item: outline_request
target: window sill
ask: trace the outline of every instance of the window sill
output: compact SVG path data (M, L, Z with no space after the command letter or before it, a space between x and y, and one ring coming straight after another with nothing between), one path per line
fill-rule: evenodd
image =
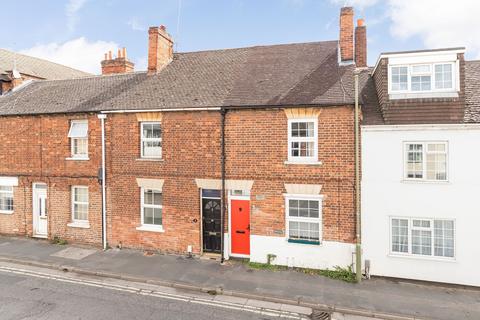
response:
M74 157L68 157L64 160L73 161L87 161L91 159L87 157L88 158Z
M285 161L284 164L289 165L318 165L316 166L322 165L322 162L320 161Z
M422 180L408 179L404 179L400 181L402 182L400 183L413 184L449 184L451 183L447 180Z
M439 262L456 263L456 259L457 258L453 257L454 258L446 257L426 256L409 254L400 254L390 253L386 256L393 258L402 258L418 260L430 261L435 262Z
M320 241L310 241L306 240L292 239L287 239L287 242L290 243L299 244L314 245L319 246L321 244Z
M68 227L77 228L89 229L90 228L90 224L87 222L74 222L67 224Z
M155 226L147 225L143 225L141 226L136 228L136 230L140 231L155 232L161 233L165 232L163 228L163 226Z
M137 158L136 161L149 161L158 162L162 162L165 160L162 158Z
M13 211L7 210L0 210L0 214L11 215L15 212L12 210Z

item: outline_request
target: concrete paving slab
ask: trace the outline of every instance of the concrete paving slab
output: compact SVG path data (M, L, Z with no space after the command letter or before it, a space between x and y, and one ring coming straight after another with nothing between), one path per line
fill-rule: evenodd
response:
M57 252L53 254L51 254L51 256L56 257L75 260L81 260L97 252L97 250L80 248L74 247L68 247L63 250Z
M232 296L221 295L217 295L216 297L215 295L215 301L219 301L224 302L238 304L244 305L246 304L248 300L247 298L243 298Z

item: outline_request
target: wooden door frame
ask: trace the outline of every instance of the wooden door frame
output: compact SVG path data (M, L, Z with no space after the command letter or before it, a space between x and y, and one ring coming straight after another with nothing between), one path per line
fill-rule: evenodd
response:
M232 232L231 223L232 219L231 210L232 206L231 205L232 200L245 200L249 201L249 222L251 226L251 201L250 196L246 196L232 195L228 194L228 233L229 241L228 256L236 257L241 258L249 258L250 256L251 255L240 254L236 254L232 253L232 235L231 230ZM251 231L249 234L249 242L251 238Z
M45 204L45 210L49 210L47 209L48 203L48 187L47 183L43 182L36 182L32 183L32 233L33 237L38 238L48 238L48 231L49 227L48 218L48 214L47 217L47 231L45 235L38 235L36 232L36 223L38 228L39 219L38 215L36 218L35 209L36 203L35 199L36 195L36 186L39 185L45 185L46 187L45 191L47 200Z
M199 220L200 228L200 255L208 254L211 255L219 255L222 253L204 252L203 247L204 245L203 240L203 199L210 199L221 200L221 198L209 197L203 197L202 195L202 191L205 190L218 190L216 189L207 189L199 188L199 192L200 216L200 222ZM220 236L223 237L223 231Z

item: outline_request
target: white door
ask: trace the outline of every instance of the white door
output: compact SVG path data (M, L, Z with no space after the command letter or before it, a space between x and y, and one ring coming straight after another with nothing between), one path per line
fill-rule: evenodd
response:
M47 214L47 184L34 183L33 186L33 232L35 237L39 237L46 238L48 233Z

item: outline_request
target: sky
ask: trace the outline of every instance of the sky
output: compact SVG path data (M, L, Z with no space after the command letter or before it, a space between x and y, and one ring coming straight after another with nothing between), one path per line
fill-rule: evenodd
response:
M0 47L43 58L89 72L98 74L104 53L111 50L115 53L117 48L126 47L129 60L134 61L136 70L146 70L148 26L166 25L168 31L174 38L176 51L183 52L262 45L330 40L338 40L338 20L340 8L345 5L354 6L356 19L363 18L367 27L368 41L368 63L373 66L380 52L467 46L467 59L480 59L480 53L480 0L54 0L23 0L2 2L2 31L0 35Z

